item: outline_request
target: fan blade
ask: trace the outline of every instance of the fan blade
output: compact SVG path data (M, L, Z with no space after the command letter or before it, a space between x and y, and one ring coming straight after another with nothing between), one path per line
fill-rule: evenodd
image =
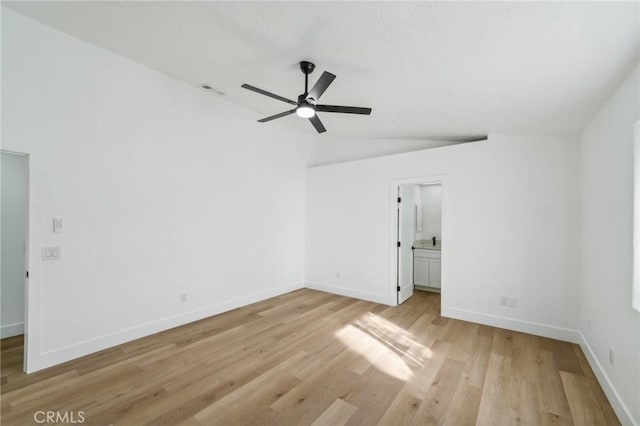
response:
M291 100L272 93L266 91L250 85L248 84L243 84L241 87L258 93L278 100L294 105L298 105L297 102Z
M312 124L318 133L321 133L326 132L326 129L317 115L315 115L311 117L310 116L309 120Z
M292 109L292 110L287 111L268 117L258 120L258 122L267 122L276 119L292 114L296 112L296 109Z
M316 105L315 107L317 111L326 112L340 113L359 114L369 115L373 109L368 108L345 106L323 105Z
M308 94L306 99L312 98L314 101L318 101L319 99L336 77L336 76L330 73L325 71L321 76Z

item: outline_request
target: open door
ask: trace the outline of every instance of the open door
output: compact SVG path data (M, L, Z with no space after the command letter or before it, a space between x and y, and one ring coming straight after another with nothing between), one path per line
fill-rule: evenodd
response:
M413 295L413 257L412 246L414 238L415 227L414 218L415 211L414 190L414 185L399 185L398 190L398 273L398 284L397 288L398 292L398 304L401 304Z

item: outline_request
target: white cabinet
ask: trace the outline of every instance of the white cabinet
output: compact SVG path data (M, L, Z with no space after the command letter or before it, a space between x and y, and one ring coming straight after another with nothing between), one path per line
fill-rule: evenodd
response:
M441 259L429 258L429 282L428 286L432 287L441 288Z
M414 285L427 286L429 282L429 258L418 257L414 255Z
M441 253L439 250L419 249L414 249L414 285L437 288L441 288Z

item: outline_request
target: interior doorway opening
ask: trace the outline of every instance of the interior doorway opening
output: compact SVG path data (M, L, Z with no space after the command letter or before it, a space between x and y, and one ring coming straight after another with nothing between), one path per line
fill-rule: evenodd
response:
M396 207L396 281L397 304L401 304L413 295L414 290L435 292L440 293L442 288L443 206L443 184L441 180L427 180L400 184L395 187L397 192Z
M11 152L2 150L0 170L1 176L0 204L1 208L1 222L0 226L1 238L1 267L0 296L1 305L0 322L0 336L3 346L10 346L22 349L23 364L26 360L25 342L27 309L28 261L29 246L28 242L29 182L29 158L26 154Z

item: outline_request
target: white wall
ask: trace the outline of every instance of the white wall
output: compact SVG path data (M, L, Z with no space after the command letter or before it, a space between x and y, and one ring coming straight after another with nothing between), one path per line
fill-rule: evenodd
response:
M433 185L426 185L420 186L422 210L422 225L420 233L417 236L418 239L424 239L431 240L433 236L436 236L437 240L441 240L442 220L442 186L437 184Z
M27 202L27 156L2 153L1 158L1 267L0 297L1 301L0 322L0 337L4 338L23 334L24 318L25 261Z
M115 344L299 287L304 280L304 181L310 146L306 136L275 123L264 125L255 122L255 114L200 89L185 84L3 9L2 20L2 139L5 149L31 154L31 234L28 348L31 371ZM42 262L38 253L42 246L61 246L62 260ZM63 219L64 232L52 234L49 221L55 216ZM188 301L180 302L181 293L187 293Z
M632 309L631 302L632 286L632 261L633 151L633 139L634 123L640 119L639 98L640 94L639 71L637 67L607 102L582 134L580 151L581 203L580 328L588 345L587 349L600 365L604 373L619 396L629 416L633 418L636 424L640 424L640 314ZM615 366L609 363L609 348L615 350Z
M443 312L448 315L571 340L576 338L575 330L577 284L576 280L578 227L578 145L576 139L564 138L491 135L488 141L427 150L373 159L313 168L307 171L307 215L306 278L310 286L393 304L395 293L389 284L393 267L390 260L391 232L390 187L392 179L444 175L443 198L444 207L443 240ZM517 297L519 301L516 309L499 306L499 298L503 295Z

